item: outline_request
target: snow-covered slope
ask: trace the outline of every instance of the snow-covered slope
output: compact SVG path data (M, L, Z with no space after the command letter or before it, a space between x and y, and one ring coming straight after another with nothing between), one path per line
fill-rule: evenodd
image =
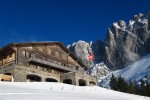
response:
M119 77L121 74L121 78L122 76L128 83L131 79L131 81L135 81L137 82L144 78L150 82L150 54L146 56L145 56L131 65L129 65L129 66L119 70L117 70L111 73L106 77L104 78L102 82L106 84L103 86L107 87L109 83L110 79L111 75L112 77L112 73L113 73L115 77Z
M5 82L0 82L0 100L150 100L150 98L141 96L133 95L119 92L105 89L104 88L93 86L95 87L82 87L70 85L65 84L61 83L47 83L41 82L23 83L15 82L17 83Z
M102 62L100 63L98 63L93 66L95 67L92 67L92 68L88 70L89 74L93 76L97 76L98 80L104 79L102 78L104 77L110 73L110 71L106 65Z

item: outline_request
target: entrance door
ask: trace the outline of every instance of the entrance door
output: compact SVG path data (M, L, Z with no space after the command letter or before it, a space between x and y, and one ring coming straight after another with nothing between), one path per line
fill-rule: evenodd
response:
M46 82L58 82L56 79L50 78L46 78Z
M68 84L72 84L72 80L70 79L66 79L62 82Z
M79 79L79 86L86 86L86 81L82 79Z
M30 82L41 82L41 77L37 75L32 75L34 74L30 75L27 75L27 80Z

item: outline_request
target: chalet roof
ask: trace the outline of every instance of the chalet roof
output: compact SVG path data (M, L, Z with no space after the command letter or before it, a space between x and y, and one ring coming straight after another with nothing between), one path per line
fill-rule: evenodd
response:
M62 42L55 42L49 41L51 42L47 41L45 42L32 42L18 43L11 43L1 48L0 49L0 53L6 50L15 46L17 47L22 46L35 45L47 45L54 44L59 45L67 54L68 52L70 56L75 60L82 66L85 68L87 68L87 66L83 63L82 62L81 60L80 60L71 52L70 51L66 46L64 46Z

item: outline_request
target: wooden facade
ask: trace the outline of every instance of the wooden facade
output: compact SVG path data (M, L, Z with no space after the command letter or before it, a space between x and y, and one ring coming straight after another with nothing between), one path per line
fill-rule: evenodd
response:
M61 76L65 75L67 73L84 73L84 72L87 67L61 43L59 42L36 42L34 43L13 43L6 46L0 49L0 73L2 74L7 73L11 73L11 77L12 75L14 77L14 81L23 81L21 82L30 81L50 81L55 80L58 82L63 82L63 80L61 80ZM97 83L95 77L93 77L91 81L92 81L96 84ZM72 84L76 85L77 81ZM87 77L86 79L91 76L85 76ZM73 79L72 82L73 80L75 81L77 79Z

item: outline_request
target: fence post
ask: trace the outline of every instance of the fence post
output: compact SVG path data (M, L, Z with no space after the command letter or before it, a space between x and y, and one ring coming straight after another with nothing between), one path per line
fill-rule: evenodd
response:
M52 85L50 89L51 91L52 89Z
M62 85L62 90L63 92L63 88L64 88Z
M72 90L73 92L74 89L74 85Z

